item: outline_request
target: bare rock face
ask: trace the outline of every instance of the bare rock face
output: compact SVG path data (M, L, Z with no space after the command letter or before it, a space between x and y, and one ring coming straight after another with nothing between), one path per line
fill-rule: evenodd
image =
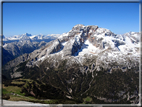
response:
M72 29L72 31L78 31L83 30L85 26L82 24L79 24L75 25Z
M3 51L2 58L2 63L3 65L7 62L15 58L14 57L14 56L9 53L8 51L3 48L2 49L2 53ZM6 57L5 58L5 56L6 56Z
M71 56L72 54L72 52L74 41L73 39L70 39L66 45L64 46L63 50L64 56Z
M20 49L18 45L17 44L16 46L17 42L13 42L13 43L6 44L8 45L6 47L2 47L9 52L9 54L13 55L14 56L18 56L20 53Z
M86 30L83 31L88 32L88 30L90 34L91 34L97 30L98 28L98 26L97 26L91 25L93 26L88 26L87 25Z
M90 36L89 40L94 46L99 47L100 47L100 46L102 42L103 38L99 38L91 36Z
M52 54L57 52L61 50L62 46L59 40L58 39L54 41L52 45L51 45L47 51L49 52L46 54Z
M6 70L7 70L18 65L19 64L28 60L28 54L23 54L25 55L20 56L9 62L5 65L3 69Z
M21 55L26 53L30 53L37 49L38 49L45 46L47 43L43 41L39 42L41 43L37 42L31 42L30 40L26 40L22 39L21 41L17 42L7 43L7 44L3 46L3 65L7 63L9 61Z
M76 41L72 39L71 38L65 46L64 45L63 51L63 55L66 56L70 56L75 55L76 51L77 53L78 51L81 47L80 40L79 43Z

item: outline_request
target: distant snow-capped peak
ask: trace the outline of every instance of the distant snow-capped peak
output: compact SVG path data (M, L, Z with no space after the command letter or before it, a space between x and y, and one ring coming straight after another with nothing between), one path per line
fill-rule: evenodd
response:
M51 39L55 39L59 37L61 35L59 34L55 34L41 35L43 34L36 35L32 35L28 33L24 33L26 34L19 35L15 35L11 37L5 37L4 36L3 41L7 41L12 40L10 41L17 40L22 40L20 39L25 40L23 39L28 40L26 39L31 40L29 39L34 40L38 40Z

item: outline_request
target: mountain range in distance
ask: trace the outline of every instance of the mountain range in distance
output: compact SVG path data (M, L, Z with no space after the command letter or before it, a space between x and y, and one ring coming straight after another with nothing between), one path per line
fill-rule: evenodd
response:
M41 34L37 35L33 35L26 33L25 34L19 35L15 35L11 37L5 37L3 34L3 42L6 43L17 41L21 40L25 40L38 41L44 40L44 41L51 39L52 40L57 38L60 34L53 34L43 35ZM47 42L48 42L49 41L47 41Z
M3 52L3 63L2 63L3 65L7 63L9 61L25 53L29 53L36 49L37 49L46 44L46 43L56 39L60 34L56 34L42 35L35 35L31 36L33 35L26 33L25 34L12 36L13 37L7 37L3 36L3 48L2 46Z

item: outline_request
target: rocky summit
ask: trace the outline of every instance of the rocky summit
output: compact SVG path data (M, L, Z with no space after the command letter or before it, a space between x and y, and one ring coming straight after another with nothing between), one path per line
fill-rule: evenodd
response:
M140 33L132 32L126 33L122 35L118 35L114 33L107 29L92 25L86 26L79 24L72 28L69 32L59 35L57 39L50 42L46 43L46 45L39 49L35 50L31 53L22 55L7 63L3 68L3 74L9 78L29 78L35 80L39 80L52 87L59 91L59 96L77 101L78 102L83 102L85 98L91 98L90 103L98 103L99 101L102 103L138 103L138 81L140 53ZM43 97L41 94L39 97Z

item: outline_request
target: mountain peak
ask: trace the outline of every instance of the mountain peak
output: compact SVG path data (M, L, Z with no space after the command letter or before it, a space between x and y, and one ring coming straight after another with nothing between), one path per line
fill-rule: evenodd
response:
M73 27L76 27L81 26L81 27L85 25L82 24L78 24Z
M104 53L108 51L109 49L109 51L118 53L122 55L131 54L139 54L139 49L137 48L139 43L134 37L132 37L135 33L131 33L129 37L127 37L124 35L117 35L112 32L108 29L104 28L100 28L96 25L91 25L85 26L82 24L76 24L72 29L72 30L67 33L62 34L58 39L60 40L60 42L57 47L60 48L58 52L56 50L55 54L62 54L62 56L74 56L81 57L85 55L85 54L92 55L99 55L100 53ZM135 38L136 37L140 35L136 33ZM45 55L50 56L50 54L47 54ZM54 45L54 42L53 43ZM53 53L52 54L53 56Z
M22 35L31 36L32 36L32 35L28 33L26 33Z

